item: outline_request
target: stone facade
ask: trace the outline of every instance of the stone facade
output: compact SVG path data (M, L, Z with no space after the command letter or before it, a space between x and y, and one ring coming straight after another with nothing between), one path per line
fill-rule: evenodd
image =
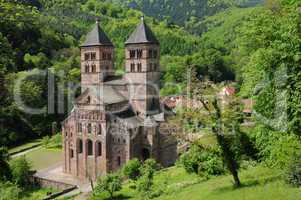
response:
M160 124L164 122L166 116L159 103L160 55L160 45L143 19L141 23L126 43L125 58L125 75L121 77L114 76L114 47L97 22L93 30L88 35L86 41L81 47L81 85L82 93L76 100L74 108L68 117L62 124L64 156L64 172L78 177L83 180L89 178L94 180L98 177L118 170L131 159L138 158L142 161L152 157L164 166L173 165L177 157L177 144L173 137L159 131Z

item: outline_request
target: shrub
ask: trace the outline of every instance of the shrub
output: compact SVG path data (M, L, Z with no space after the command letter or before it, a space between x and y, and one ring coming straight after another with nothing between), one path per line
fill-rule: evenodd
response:
M207 177L207 178L212 175L220 175L224 173L225 172L223 164L220 150L216 148L206 148L199 146L193 145L191 149L180 157L180 162L188 173L194 173Z
M24 187L28 186L29 182L29 178L31 173L30 168L31 168L30 163L26 160L25 156L23 156L11 162L11 170L14 183L22 187Z
M300 187L301 185L301 155L300 155L292 157L292 161L288 164L286 171L285 169L285 179L287 183L293 186Z
M253 129L252 133L255 138L256 145L260 152L261 160L265 162L269 167L274 167L282 169L286 169L288 164L293 159L295 155L301 155L301 145L300 138L296 135L278 132L271 130L266 127L262 126L258 126Z
M159 167L157 163L154 159L149 159L145 161L141 168L141 172L142 176L141 177L138 181L137 186L138 191L140 192L142 200L143 199L149 199L153 198L159 195L155 192L157 191L153 191L153 182L154 174Z
M21 193L21 189L16 185L9 182L1 183L0 181L0 199L3 200L19 200L20 198Z
M114 193L121 190L122 188L122 184L121 177L117 174L108 174L107 176L103 177L98 180L97 185L93 193L94 198L95 197L99 196L102 192L106 192L110 195L110 199L113 199L114 195Z
M50 142L50 137L48 136L46 136L42 138L42 146L46 148L49 146Z
M125 176L132 180L137 180L141 175L140 171L141 165L140 161L138 159L134 159L132 160L131 160L124 166L123 171L124 176Z
M9 160L9 154L7 148L3 147L0 147L0 181L7 181L11 179L11 173L8 162Z

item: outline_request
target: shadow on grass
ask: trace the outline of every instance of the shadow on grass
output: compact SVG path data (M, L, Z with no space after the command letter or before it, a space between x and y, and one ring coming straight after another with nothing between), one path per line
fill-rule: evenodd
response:
M234 184L228 186L220 187L217 188L213 190L213 193L219 194L221 193L228 192L236 190L239 190L245 188L254 187L258 185L264 185L268 183L273 182L277 180L279 180L280 176L278 175L276 176L266 177L262 179L253 180L249 180L244 182L243 181L240 187L235 187Z
M120 195L116 195L112 198L114 199L109 198L111 197L104 198L104 200L120 200L130 199L131 197L132 196L128 196L123 194L118 194Z

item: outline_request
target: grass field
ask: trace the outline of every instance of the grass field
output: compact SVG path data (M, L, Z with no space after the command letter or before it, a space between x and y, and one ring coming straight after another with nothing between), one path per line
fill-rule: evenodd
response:
M158 173L155 177L155 190L160 191L164 191L162 195L153 199L158 200L237 200L262 200L260 199L269 200L301 200L301 188L293 188L285 184L282 180L279 171L266 168L261 166L251 167L247 170L241 171L240 176L243 185L244 186L238 189L233 189L232 178L230 175L215 177L209 180L203 180L197 176L188 174L181 168L177 167L173 167ZM117 199L141 199L141 197L133 187L134 183L129 183L124 186L122 190L117 195ZM105 199L108 197L104 196L99 199Z
M39 170L47 168L52 166L62 161L63 161L62 152L61 150L57 149L47 149L42 147L33 151L29 152L25 154L26 159L31 163L33 171L34 170ZM16 157L17 158L12 158L14 159L18 158Z
M57 190L49 188L42 188L44 189L39 188L37 189L30 190L26 192L21 200L40 200L46 197L47 195L47 193L52 192L52 193L57 192Z

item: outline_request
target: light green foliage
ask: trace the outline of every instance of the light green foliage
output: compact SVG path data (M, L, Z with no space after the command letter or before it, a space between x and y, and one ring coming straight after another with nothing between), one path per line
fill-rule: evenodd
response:
M285 176L286 182L296 187L300 187L301 185L301 155L294 155L288 163L288 164L285 171Z
M97 199L97 196L101 195L103 192L107 192L110 196L110 200L114 198L114 193L121 190L122 188L122 184L120 175L116 174L108 174L107 176L103 177L98 180L97 185L94 191L93 192L93 198Z
M22 192L20 188L16 185L9 182L5 182L5 183L0 182L0 200L20 200L21 198L21 192Z
M50 65L50 63L48 59L44 53L39 53L36 55L31 55L27 53L26 55L25 53L24 59L25 63L30 67L28 68L32 68L47 69Z
M182 155L180 159L180 163L185 169L188 173L195 173L206 178L210 178L208 177L213 176L224 174L225 170L223 165L221 152L216 147L212 148L205 148L200 146L194 145L193 145L190 150Z
M134 160L130 160L123 168L123 175L132 180L136 180L140 177L141 173L140 171L141 165L140 161L137 159L132 159Z
M142 175L138 181L137 184L137 189L141 194L141 198L144 199L150 199L157 195L156 191L154 191L153 184L154 175L157 169L158 169L158 165L156 161L152 159L147 159L143 164L140 170Z
M31 167L30 163L26 160L25 156L21 156L21 157L14 160L10 163L10 166L12 174L12 179L14 183L21 187L26 188L24 187L29 187L29 177L31 172L30 171Z
M48 136L43 137L42 142L43 147L50 149L56 149L56 148L58 149L62 148L62 137L61 133L58 133L52 137Z
M49 146L50 142L50 137L49 136L45 136L44 138L43 136L42 143L43 147L47 148Z

